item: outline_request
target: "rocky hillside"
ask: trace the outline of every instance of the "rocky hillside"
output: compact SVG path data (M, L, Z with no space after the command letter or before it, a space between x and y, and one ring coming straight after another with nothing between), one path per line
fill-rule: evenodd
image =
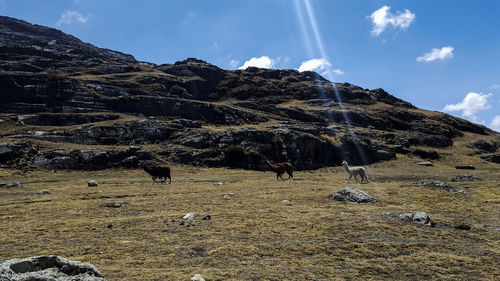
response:
M431 149L452 146L454 137L462 136L465 132L486 135L496 134L485 127L442 113L423 110L393 96L381 89L366 89L347 83L332 83L313 72L299 72L295 70L274 70L253 68L231 71L221 69L204 61L192 58L172 64L159 65L136 61L133 56L110 50L98 48L57 30L6 17L0 17L0 164L24 167L40 166L51 169L102 169L108 167L135 167L145 161L170 161L203 166L226 166L253 169L263 169L262 158L278 161L291 161L296 169L312 169L324 166L338 165L345 159L354 164L369 163L396 158L396 153L412 153L423 157L436 156ZM498 162L497 142L487 144L496 148L479 154L487 160Z

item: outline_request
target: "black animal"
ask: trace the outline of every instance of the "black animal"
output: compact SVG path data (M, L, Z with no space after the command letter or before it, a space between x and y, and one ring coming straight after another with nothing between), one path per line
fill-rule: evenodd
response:
M152 180L156 183L157 183L156 179L158 178L161 182L162 184L165 183L167 178L169 179L169 183L171 183L170 167L162 165L145 165L143 168L148 174L152 176Z

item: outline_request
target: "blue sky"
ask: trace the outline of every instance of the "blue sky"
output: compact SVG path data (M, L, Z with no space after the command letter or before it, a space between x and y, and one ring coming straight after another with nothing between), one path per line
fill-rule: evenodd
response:
M332 81L347 82L366 88L383 88L392 94L425 109L443 111L500 130L500 1L493 0L391 1L365 0L218 0L141 1L125 0L0 0L0 14L59 29L97 46L132 54L139 60L160 64L171 63L190 57L202 59L225 69L235 69L250 65L280 69L287 68L316 71Z

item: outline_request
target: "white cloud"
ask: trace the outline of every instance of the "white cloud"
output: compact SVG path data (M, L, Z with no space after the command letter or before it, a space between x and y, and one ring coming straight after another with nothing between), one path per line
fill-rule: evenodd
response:
M323 71L328 68L332 66L330 62L323 58L319 58L321 59L311 59L307 61L302 62L298 70L301 72L306 71Z
M332 71L338 75L342 75L345 73L341 70L339 69L335 69Z
M373 28L371 32L373 36L378 36L390 25L395 28L399 28L404 29L408 28L415 18L415 14L411 13L407 8L404 13L397 11L396 15L391 14L389 10L390 10L390 6L384 6L377 10L370 15L373 24Z
M500 132L500 115L496 115L493 119L491 123L490 128L491 128L496 131L499 132Z
M81 14L75 11L69 10L67 10L62 13L60 18L57 23L58 26L64 24L71 24L75 22L82 23L82 24L86 23L89 17L85 17L81 15Z
M332 64L327 60L323 58L319 58L321 59L313 59L306 61L302 62L298 70L301 72L306 71L312 71L319 72L321 75L326 76L329 74L342 75L345 73L340 69L334 69L332 68Z
M232 59L229 63L229 64L232 68L236 68L239 63L239 61L234 59Z
M445 46L447 47L442 47L441 49L433 48L430 52L426 53L422 56L417 57L417 61L421 61L428 62L436 60L442 60L449 59L453 57L453 53L454 47L450 46Z
M241 66L237 69L245 69L249 67L267 68L271 68L274 66L275 62L274 60L266 56L259 57L261 58L254 57L247 61Z
M479 122L475 114L477 111L485 110L490 108L490 104L488 104L488 98L493 95L491 93L487 94L469 92L465 97L462 102L455 104L449 104L444 107L443 111L449 112L458 111L462 111L462 116L469 119L474 122L478 123Z

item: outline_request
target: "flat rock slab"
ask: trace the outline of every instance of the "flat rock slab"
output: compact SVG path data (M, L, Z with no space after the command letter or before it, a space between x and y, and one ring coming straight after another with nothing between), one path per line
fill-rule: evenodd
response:
M368 203L377 202L374 198L370 196L366 193L364 191L349 187L345 187L336 193L329 196L329 200L334 200L346 202L357 203Z
M474 175L464 174L466 175L458 176L455 177L450 181L455 182L470 182L483 181L483 178Z
M443 189L452 192L465 192L462 190L460 190L453 187L446 183L441 181L429 180L424 180L416 184L418 185L416 186L433 187Z
M433 163L429 161L423 161L421 162L417 162L416 165L427 166L433 166Z
M29 280L44 281L104 281L106 280L93 264L69 260L55 255L45 255L26 258L20 258L12 259L0 262L0 281L25 281Z
M462 169L471 170L475 170L475 167L471 165L458 165L454 167L457 169Z

